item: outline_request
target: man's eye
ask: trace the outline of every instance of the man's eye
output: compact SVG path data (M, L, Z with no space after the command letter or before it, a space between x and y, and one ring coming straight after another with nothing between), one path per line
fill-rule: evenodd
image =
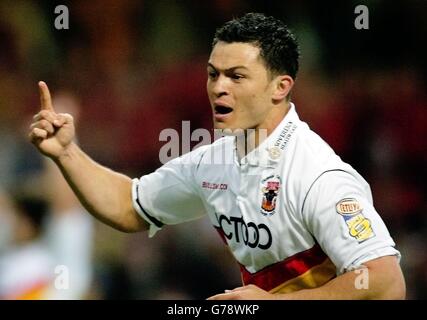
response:
M230 77L234 80L238 80L244 78L244 76L239 74L234 74Z
M209 78L215 78L217 75L217 73L213 71L209 72L208 73Z

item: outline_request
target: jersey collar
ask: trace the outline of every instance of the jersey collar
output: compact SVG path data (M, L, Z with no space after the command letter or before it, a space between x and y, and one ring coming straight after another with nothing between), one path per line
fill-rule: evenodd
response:
M300 121L295 109L295 106L291 101L289 110L284 118L268 137L267 139L260 144L257 148L253 150L240 160L240 164L243 165L247 164L255 166L275 168L280 161L288 143L296 130Z

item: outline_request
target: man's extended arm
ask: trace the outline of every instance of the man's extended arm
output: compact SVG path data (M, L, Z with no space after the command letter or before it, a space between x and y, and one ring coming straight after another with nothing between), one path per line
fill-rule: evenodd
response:
M395 256L385 256L363 263L367 270L359 271L353 271L347 272L337 277L320 287L312 289L306 289L290 293L282 294L272 294L265 291L254 285L250 285L226 291L225 293L216 295L208 299L217 300L252 300L267 299L271 300L275 299L290 300L329 300L384 299L404 299L406 292L405 284L401 269ZM360 285L359 280L361 277L365 277L366 285Z
M72 116L68 114L56 113L53 107L48 87L44 82L39 83L41 106L41 111L34 116L34 121L30 128L29 138L42 154L49 157L57 164L65 178L85 208L94 216L105 223L119 230L126 232L133 232L147 229L148 225L137 213L133 208L131 196L131 187L132 183L130 178L102 166L94 161L79 148L73 141L75 130Z

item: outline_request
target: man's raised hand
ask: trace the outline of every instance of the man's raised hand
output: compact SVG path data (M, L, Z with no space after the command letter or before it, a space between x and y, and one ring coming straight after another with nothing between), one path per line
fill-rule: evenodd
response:
M41 153L51 158L56 159L65 154L72 142L75 134L75 130L73 118L70 114L64 113L56 113L53 106L51 96L48 88L45 82L41 81L38 84L39 87L41 107L39 112L33 117L33 122L30 127L29 137L31 142L36 146Z

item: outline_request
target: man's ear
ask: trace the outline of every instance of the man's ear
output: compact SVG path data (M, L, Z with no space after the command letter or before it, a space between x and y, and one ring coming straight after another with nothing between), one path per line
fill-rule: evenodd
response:
M273 81L274 81L273 86L274 86L273 91L272 99L276 101L281 101L285 99L289 94L294 84L294 81L292 77L288 75L281 75L276 77Z

